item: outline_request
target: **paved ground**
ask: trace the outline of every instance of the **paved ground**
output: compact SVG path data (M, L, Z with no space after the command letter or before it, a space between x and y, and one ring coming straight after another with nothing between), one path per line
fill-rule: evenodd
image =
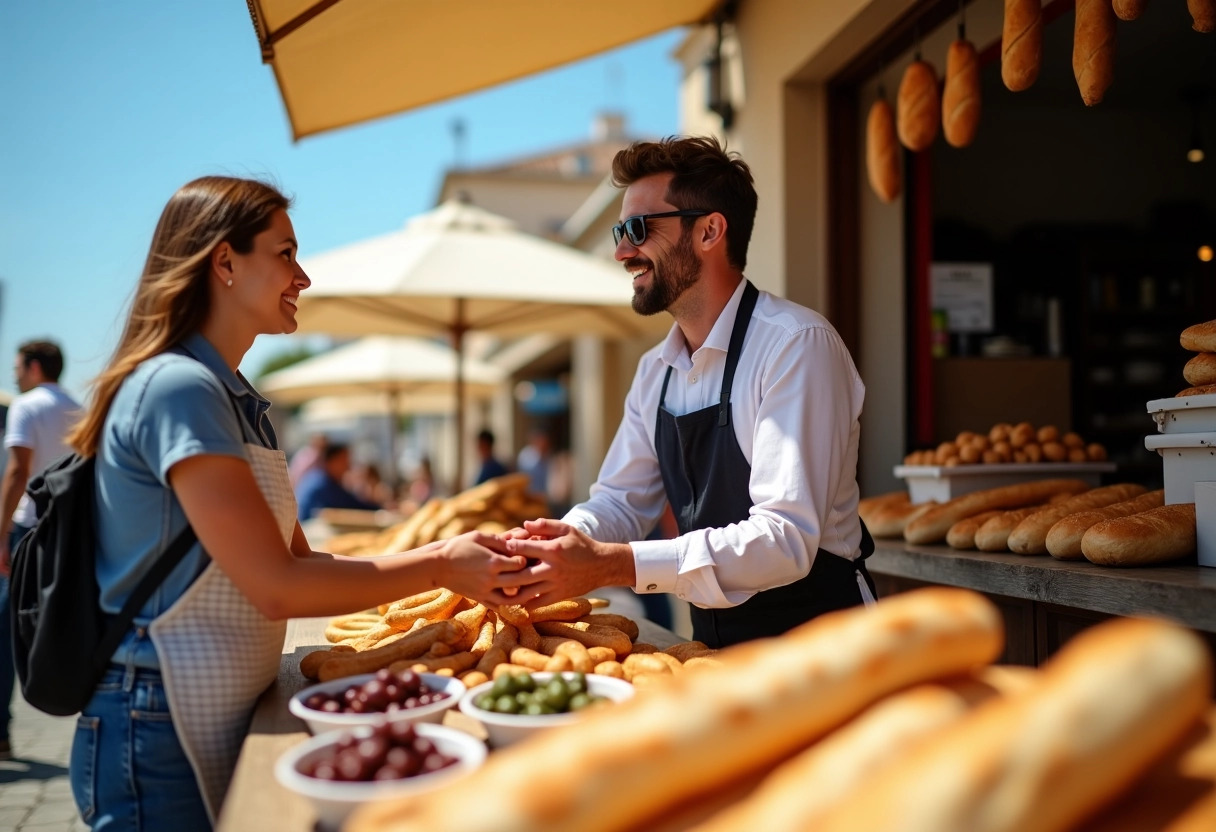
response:
M76 717L52 717L33 709L18 695L14 695L13 708L14 719L10 727L13 756L11 760L0 760L0 832L84 832L87 828L79 818L68 782L68 764Z

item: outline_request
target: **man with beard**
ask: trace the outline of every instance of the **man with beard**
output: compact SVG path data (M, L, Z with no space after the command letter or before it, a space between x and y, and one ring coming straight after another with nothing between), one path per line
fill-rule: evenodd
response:
M528 606L541 605L610 586L629 586L641 593L671 592L692 604L693 638L716 647L781 633L821 613L873 601L873 584L862 562L874 545L858 516L857 452L864 388L845 345L829 322L814 311L755 288L743 273L758 200L748 165L709 136L636 143L616 155L613 165L614 184L625 188L620 223L613 227L615 257L633 277L633 310L646 316L666 311L676 320L666 340L642 356L626 401L623 419L588 499L559 520L528 521L507 545L512 552L537 559L529 569L536 582L520 591ZM675 539L645 540L669 503L680 531Z

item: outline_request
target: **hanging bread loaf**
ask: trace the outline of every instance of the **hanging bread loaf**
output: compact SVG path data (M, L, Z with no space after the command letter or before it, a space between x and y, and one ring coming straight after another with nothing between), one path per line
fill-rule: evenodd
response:
M1183 627L1159 620L1122 618L1096 625L1071 638L1041 669L1037 685L1024 693L991 699L941 732L934 741L919 745L890 766L875 772L858 799L843 802L815 827L816 832L851 832L881 830L916 832L1065 832L1113 801L1198 724L1210 704L1212 665L1207 648L1199 637Z
M1194 352L1216 353L1216 321L1207 321L1190 326L1183 330L1180 336L1180 343L1183 349Z
M958 39L949 46L946 65L946 74L942 99L942 119L943 134L950 145L957 148L967 147L973 140L979 124L981 92L981 84L978 57L975 47L969 41Z
M1115 51L1115 39L1116 19L1109 0L1077 0L1076 5L1072 63L1074 74L1084 103L1089 107L1100 102L1113 80Z
M1193 29L1199 32L1208 33L1216 30L1216 0L1188 0L1188 9L1193 19Z
M1200 386L1216 384L1216 353L1203 352L1198 354L1188 361L1183 370L1184 378L1193 386Z
M1093 489L1035 513L1021 522L1010 533L1008 540L1008 549L1016 554L1044 555L1048 553L1046 542L1047 535L1056 522L1071 514L1096 509L1132 499L1145 493L1147 489L1139 484L1123 483Z
M929 148L936 136L941 120L941 109L936 72L929 63L919 59L912 62L905 71L900 84L897 99L897 131L900 142L911 151L919 152Z
M1147 0L1113 0L1113 10L1115 14L1120 20L1129 21L1137 19L1144 10Z
M1194 503L1167 505L1123 517L1103 521L1090 528L1082 538L1082 551L1087 560L1097 564L1111 566L1136 566L1156 564L1184 558L1194 554L1196 550L1196 519Z
M901 185L899 163L899 148L894 116L891 106L885 97L881 97L872 104L867 121L866 144L866 159L869 182L876 195L885 203L890 203L899 196Z
M1055 558L1063 560L1084 560L1084 555L1081 548L1081 542L1086 531L1097 523L1102 521L1130 515L1162 506L1164 502L1164 490L1159 489L1130 499L1099 508L1075 513L1062 518L1051 527L1045 541L1048 553Z
M1008 510L1043 503L1055 495L1064 493L1075 494L1089 489L1089 485L1082 480L1072 479L1048 479L983 490L960 496L930 510L920 517L908 523L904 533L905 540L914 544L928 544L942 541L951 527L958 521L985 511L1000 509Z
M1037 78L1041 64L1042 42L1042 15L1041 0L1005 0L1001 52L1001 73L1004 84L1010 91L1021 91L1031 87Z

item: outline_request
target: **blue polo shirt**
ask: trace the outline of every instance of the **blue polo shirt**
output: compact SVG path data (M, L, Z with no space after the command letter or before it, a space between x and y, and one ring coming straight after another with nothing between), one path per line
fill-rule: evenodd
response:
M97 460L96 498L98 535L97 572L103 610L115 614L156 559L188 524L167 479L169 468L185 459L206 453L244 458L246 441L277 449L277 441L267 415L269 404L238 374L227 367L217 350L197 332L175 349L144 361L123 381L112 403L102 433ZM211 561L197 542L136 616L136 625L144 625L168 609ZM124 665L133 651L136 667L159 667L151 641L131 631L111 661Z

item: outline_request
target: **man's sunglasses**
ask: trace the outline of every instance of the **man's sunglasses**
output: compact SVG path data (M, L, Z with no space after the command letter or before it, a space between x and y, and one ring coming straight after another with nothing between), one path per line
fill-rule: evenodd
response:
M700 217L713 212L705 210L690 209L630 216L612 227L612 233L615 244L619 245L623 237L627 236L631 244L636 247L644 243L647 236L647 227L646 223L648 219L675 217Z

